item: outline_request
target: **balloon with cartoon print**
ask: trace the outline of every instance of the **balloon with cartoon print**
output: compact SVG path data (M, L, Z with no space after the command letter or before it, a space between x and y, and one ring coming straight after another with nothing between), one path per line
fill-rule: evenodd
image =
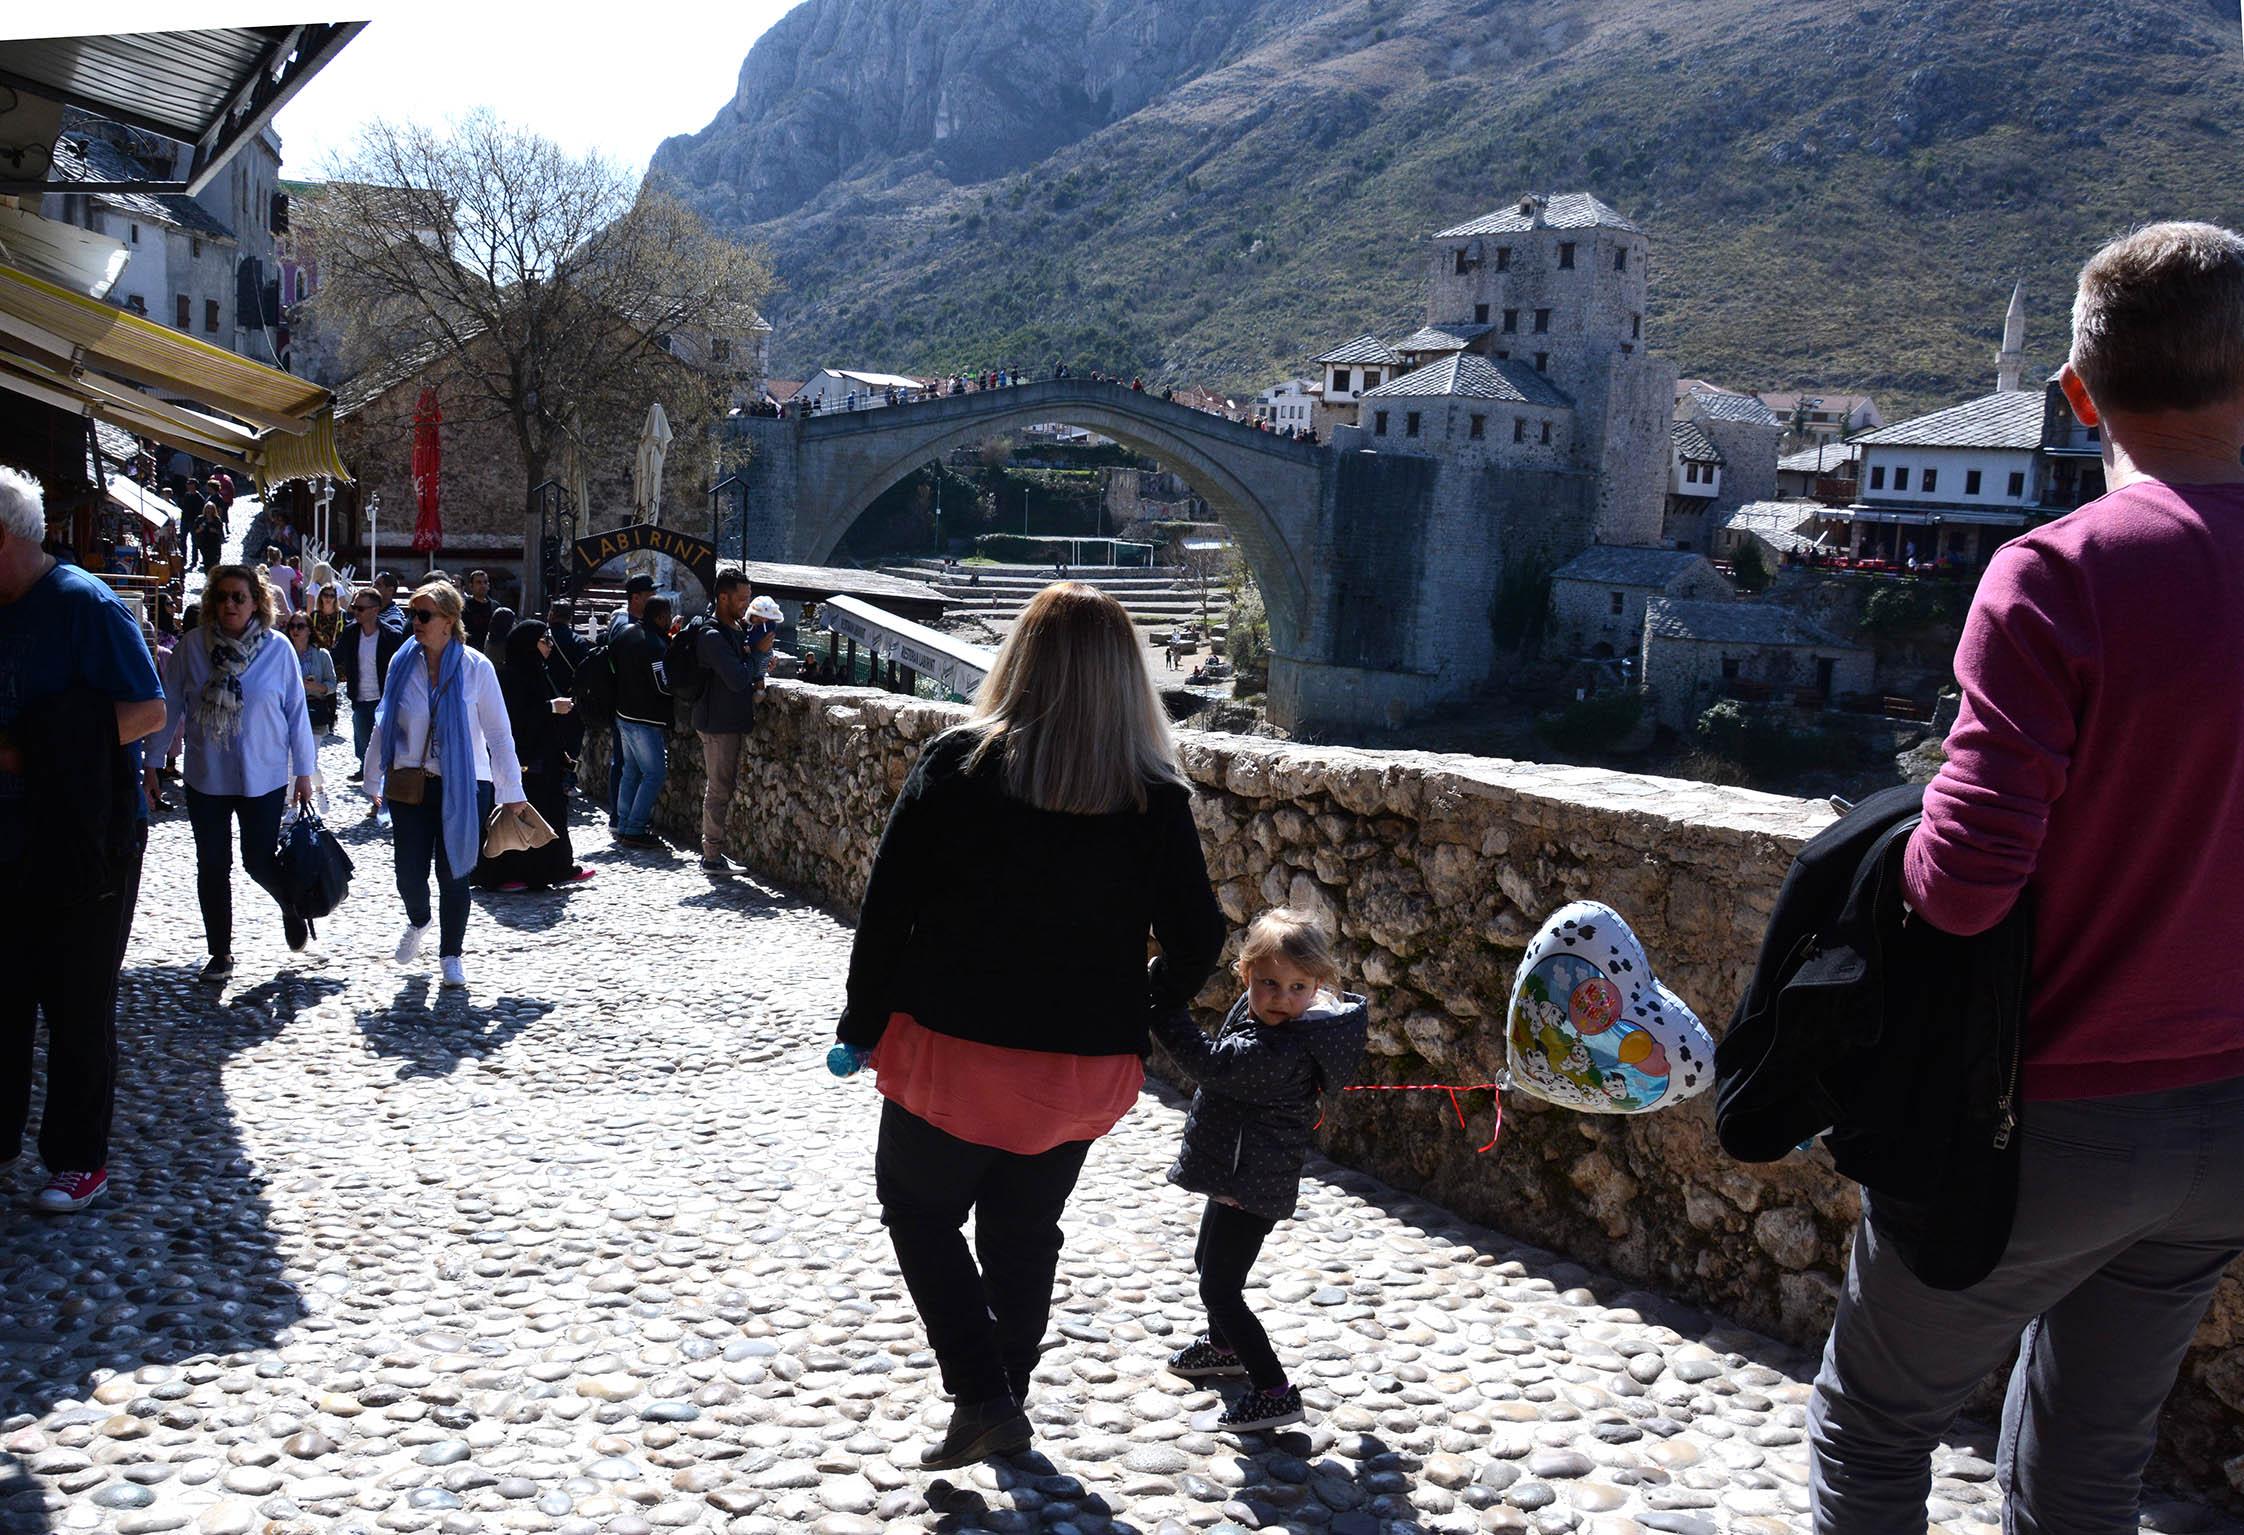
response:
M1600 903L1581 901L1569 904L1549 918L1527 948L1512 991L1506 1029L1507 1057L1515 1087L1547 1101L1584 1112L1634 1114L1668 1106L1705 1090L1713 1082L1713 1040L1690 1008L1656 978L1640 940L1616 911Z

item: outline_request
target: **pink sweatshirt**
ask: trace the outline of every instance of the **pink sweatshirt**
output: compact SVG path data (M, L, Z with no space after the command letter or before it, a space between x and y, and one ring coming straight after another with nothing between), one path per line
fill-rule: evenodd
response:
M2073 1099L2151 1092L2244 1075L2244 486L2178 487L2143 481L2107 496L2000 549L1980 584L1955 658L1963 705L1906 856L1906 891L1919 914L1941 929L1966 936L1991 928L2031 889L2037 937L2022 1086L2027 1099Z

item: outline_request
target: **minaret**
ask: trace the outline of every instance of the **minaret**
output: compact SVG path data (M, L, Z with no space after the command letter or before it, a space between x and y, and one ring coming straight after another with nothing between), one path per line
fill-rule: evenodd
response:
M2024 332L2024 317L2021 282L2015 285L2004 323L2002 346L1997 355L1998 373L1998 391L2009 392L2020 390L2024 364L2023 348Z

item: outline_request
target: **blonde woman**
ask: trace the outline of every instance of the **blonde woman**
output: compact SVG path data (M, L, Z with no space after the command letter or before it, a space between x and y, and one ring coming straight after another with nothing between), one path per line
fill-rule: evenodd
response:
M1049 1313L1063 1210L1093 1140L1111 1130L1141 1089L1149 1009L1186 1004L1213 970L1225 937L1169 729L1126 611L1089 585L1057 583L1033 599L999 653L968 722L930 742L906 782L875 857L855 941L838 1040L871 1059L884 1103L875 1166L884 1222L956 1407L945 1438L921 1457L928 1470L1025 1450L1031 1431L1021 1408ZM978 1270L960 1229L972 1211L982 1265ZM1149 971L1144 958L1149 931L1162 950Z
M439 889L440 967L444 986L466 986L463 951L471 879L495 792L507 814L522 816L528 810L504 697L492 662L466 644L462 628L463 597L448 581L433 580L414 590L407 609L414 642L400 648L390 664L363 768L365 789L378 808L387 797L393 821L396 879L409 921L395 951L398 964L409 964L420 954L432 922L428 884L433 864Z

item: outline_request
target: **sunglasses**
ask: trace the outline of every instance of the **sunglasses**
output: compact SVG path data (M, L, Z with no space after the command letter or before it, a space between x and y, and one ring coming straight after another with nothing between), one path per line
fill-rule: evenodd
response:
M409 608L408 613L412 622L417 625L422 625L435 620L443 615L433 609Z
M222 590L208 595L206 600L213 605L251 604L252 599L248 593L237 590Z

